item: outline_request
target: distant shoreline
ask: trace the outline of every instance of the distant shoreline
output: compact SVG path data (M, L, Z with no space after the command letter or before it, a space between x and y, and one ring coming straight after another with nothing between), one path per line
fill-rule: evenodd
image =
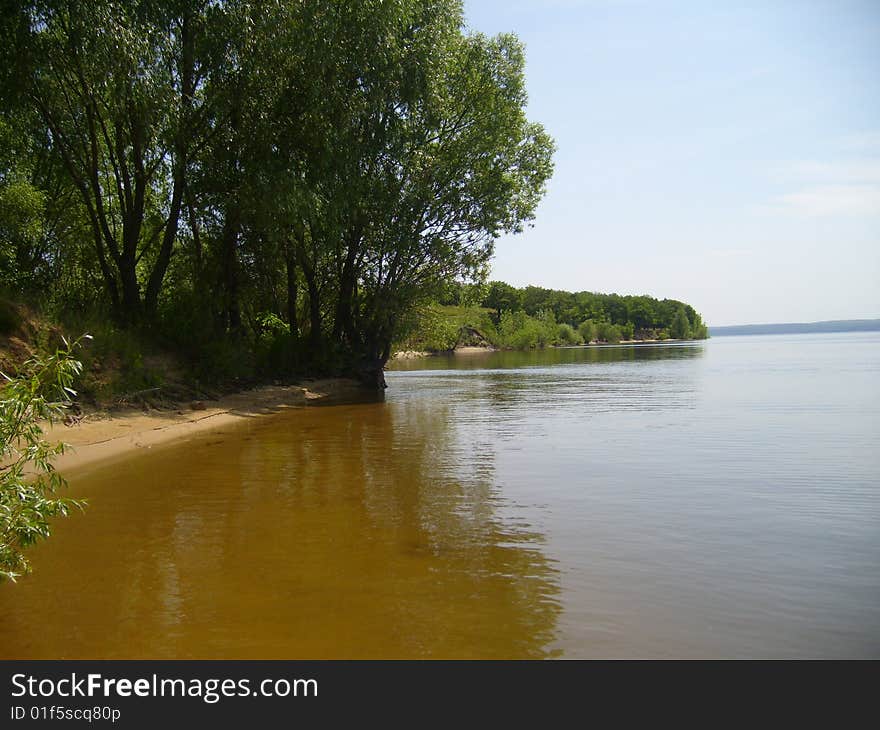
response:
M858 320L834 320L806 323L784 323L762 324L734 325L718 327L709 327L709 337L745 335L798 334L819 333L835 333L880 331L880 319L860 319Z
M389 362L397 360L408 360L449 355L468 355L498 352L525 352L534 351L534 349L520 350L513 348L502 348L491 346L463 346L448 350L430 351L408 350L397 351L390 357ZM621 340L617 342L603 342L595 341L588 343L565 345L549 345L542 349L578 349L590 347L611 347L623 345L646 344L675 344L685 342L701 342L705 340L667 338L662 340L658 339L641 339Z

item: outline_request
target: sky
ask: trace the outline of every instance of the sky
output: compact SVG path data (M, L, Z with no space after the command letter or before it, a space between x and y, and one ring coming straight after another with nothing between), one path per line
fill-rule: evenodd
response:
M663 0L464 0L468 28L491 35L512 31L525 43L529 119L542 123L556 141L555 172L530 230L498 240L491 278L514 284L675 298L691 303L710 325L880 317L880 0L675 2Z

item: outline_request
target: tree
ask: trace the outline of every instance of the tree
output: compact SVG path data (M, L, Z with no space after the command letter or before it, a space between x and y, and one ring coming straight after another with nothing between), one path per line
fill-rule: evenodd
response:
M578 327L578 332L584 342L588 344L597 338L597 328L595 324L592 320L583 320Z
M37 261L53 281L45 288L64 302L75 288L83 305L108 304L121 324L163 324L163 334L212 344L227 337L243 348L264 338L266 315L285 319L287 344L297 352L287 362L311 371L356 374L382 385L382 366L403 319L457 281L460 295L479 300L496 238L528 226L552 170L553 141L525 115L524 51L516 37L467 34L460 0L331 1L254 3L247 0L135 0L127 4L111 0L8 0L13 11L0 18L1 87L21 118L35 149L50 162L34 175L27 159L28 185L0 191L16 203L0 223L0 266L24 287L24 259ZM574 317L578 302L565 292L545 306L559 319Z
M500 320L502 313L506 311L517 311L522 308L522 298L519 290L504 282L494 281L489 284L487 295L482 302L482 306L493 309L496 311L495 319L496 325Z
M104 285L116 313L126 322L138 322L144 314L153 316L176 239L185 187L189 154L198 140L199 116L195 108L199 71L195 54L202 2L157 3L146 0L129 3L46 0L25 3L21 9L30 30L22 49L28 60L25 93L41 117L53 147L75 187L87 215Z
M290 181L282 205L297 269L305 284L310 348L317 353L332 347L347 369L383 385L381 372L402 315L437 294L448 280L481 280L498 235L520 230L533 214L552 169L552 142L543 130L526 119L522 47L512 36L465 36L460 2L408 0L392 4L306 4L309 33L295 48L298 60L291 68L292 86L302 90L309 110L286 138L295 144L288 163ZM320 96L313 93L308 79L321 79Z
M570 325L566 323L558 324L558 331L557 338L558 342L564 345L569 345L580 344L583 340L575 329Z
M600 322L597 327L597 340L612 343L617 343L623 338L619 326L606 322Z
M680 306L676 311L669 329L669 335L674 339L686 339L690 336L689 322L684 307Z
M644 331L653 325L655 319L655 315L652 298L645 296L627 297L627 317L637 331Z

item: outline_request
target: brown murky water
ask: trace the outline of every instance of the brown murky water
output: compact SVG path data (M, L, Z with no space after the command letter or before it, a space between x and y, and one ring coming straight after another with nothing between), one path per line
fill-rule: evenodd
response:
M89 511L59 524L51 542L34 550L35 575L16 586L2 586L0 642L3 657L454 657L547 656L558 610L553 564L540 551L541 537L524 525L504 522L496 514L491 468L478 454L457 454L443 421L450 415L441 407L431 412L400 414L382 402L291 411L72 478L70 491L89 498Z
M292 410L71 476L70 494L89 498L88 512L58 522L54 538L32 550L35 574L16 585L0 585L0 658L518 658L626 656L879 656L880 652L880 516L878 441L880 338L866 335L847 338L729 338L695 346L574 350L430 361L389 373L389 393L380 401Z

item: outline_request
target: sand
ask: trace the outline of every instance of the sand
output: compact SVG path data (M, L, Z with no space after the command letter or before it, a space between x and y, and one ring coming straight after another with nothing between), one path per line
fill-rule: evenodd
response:
M195 435L223 427L243 419L275 413L284 408L301 407L312 401L323 399L344 399L363 392L363 387L355 381L346 379L327 379L305 382L300 385L264 386L222 397L218 400L181 403L176 409L147 411L128 409L111 413L101 412L87 415L71 426L58 423L44 429L49 442L63 441L71 447L66 453L52 461L63 475L70 471L123 457L140 449L148 449L173 442L177 443Z

